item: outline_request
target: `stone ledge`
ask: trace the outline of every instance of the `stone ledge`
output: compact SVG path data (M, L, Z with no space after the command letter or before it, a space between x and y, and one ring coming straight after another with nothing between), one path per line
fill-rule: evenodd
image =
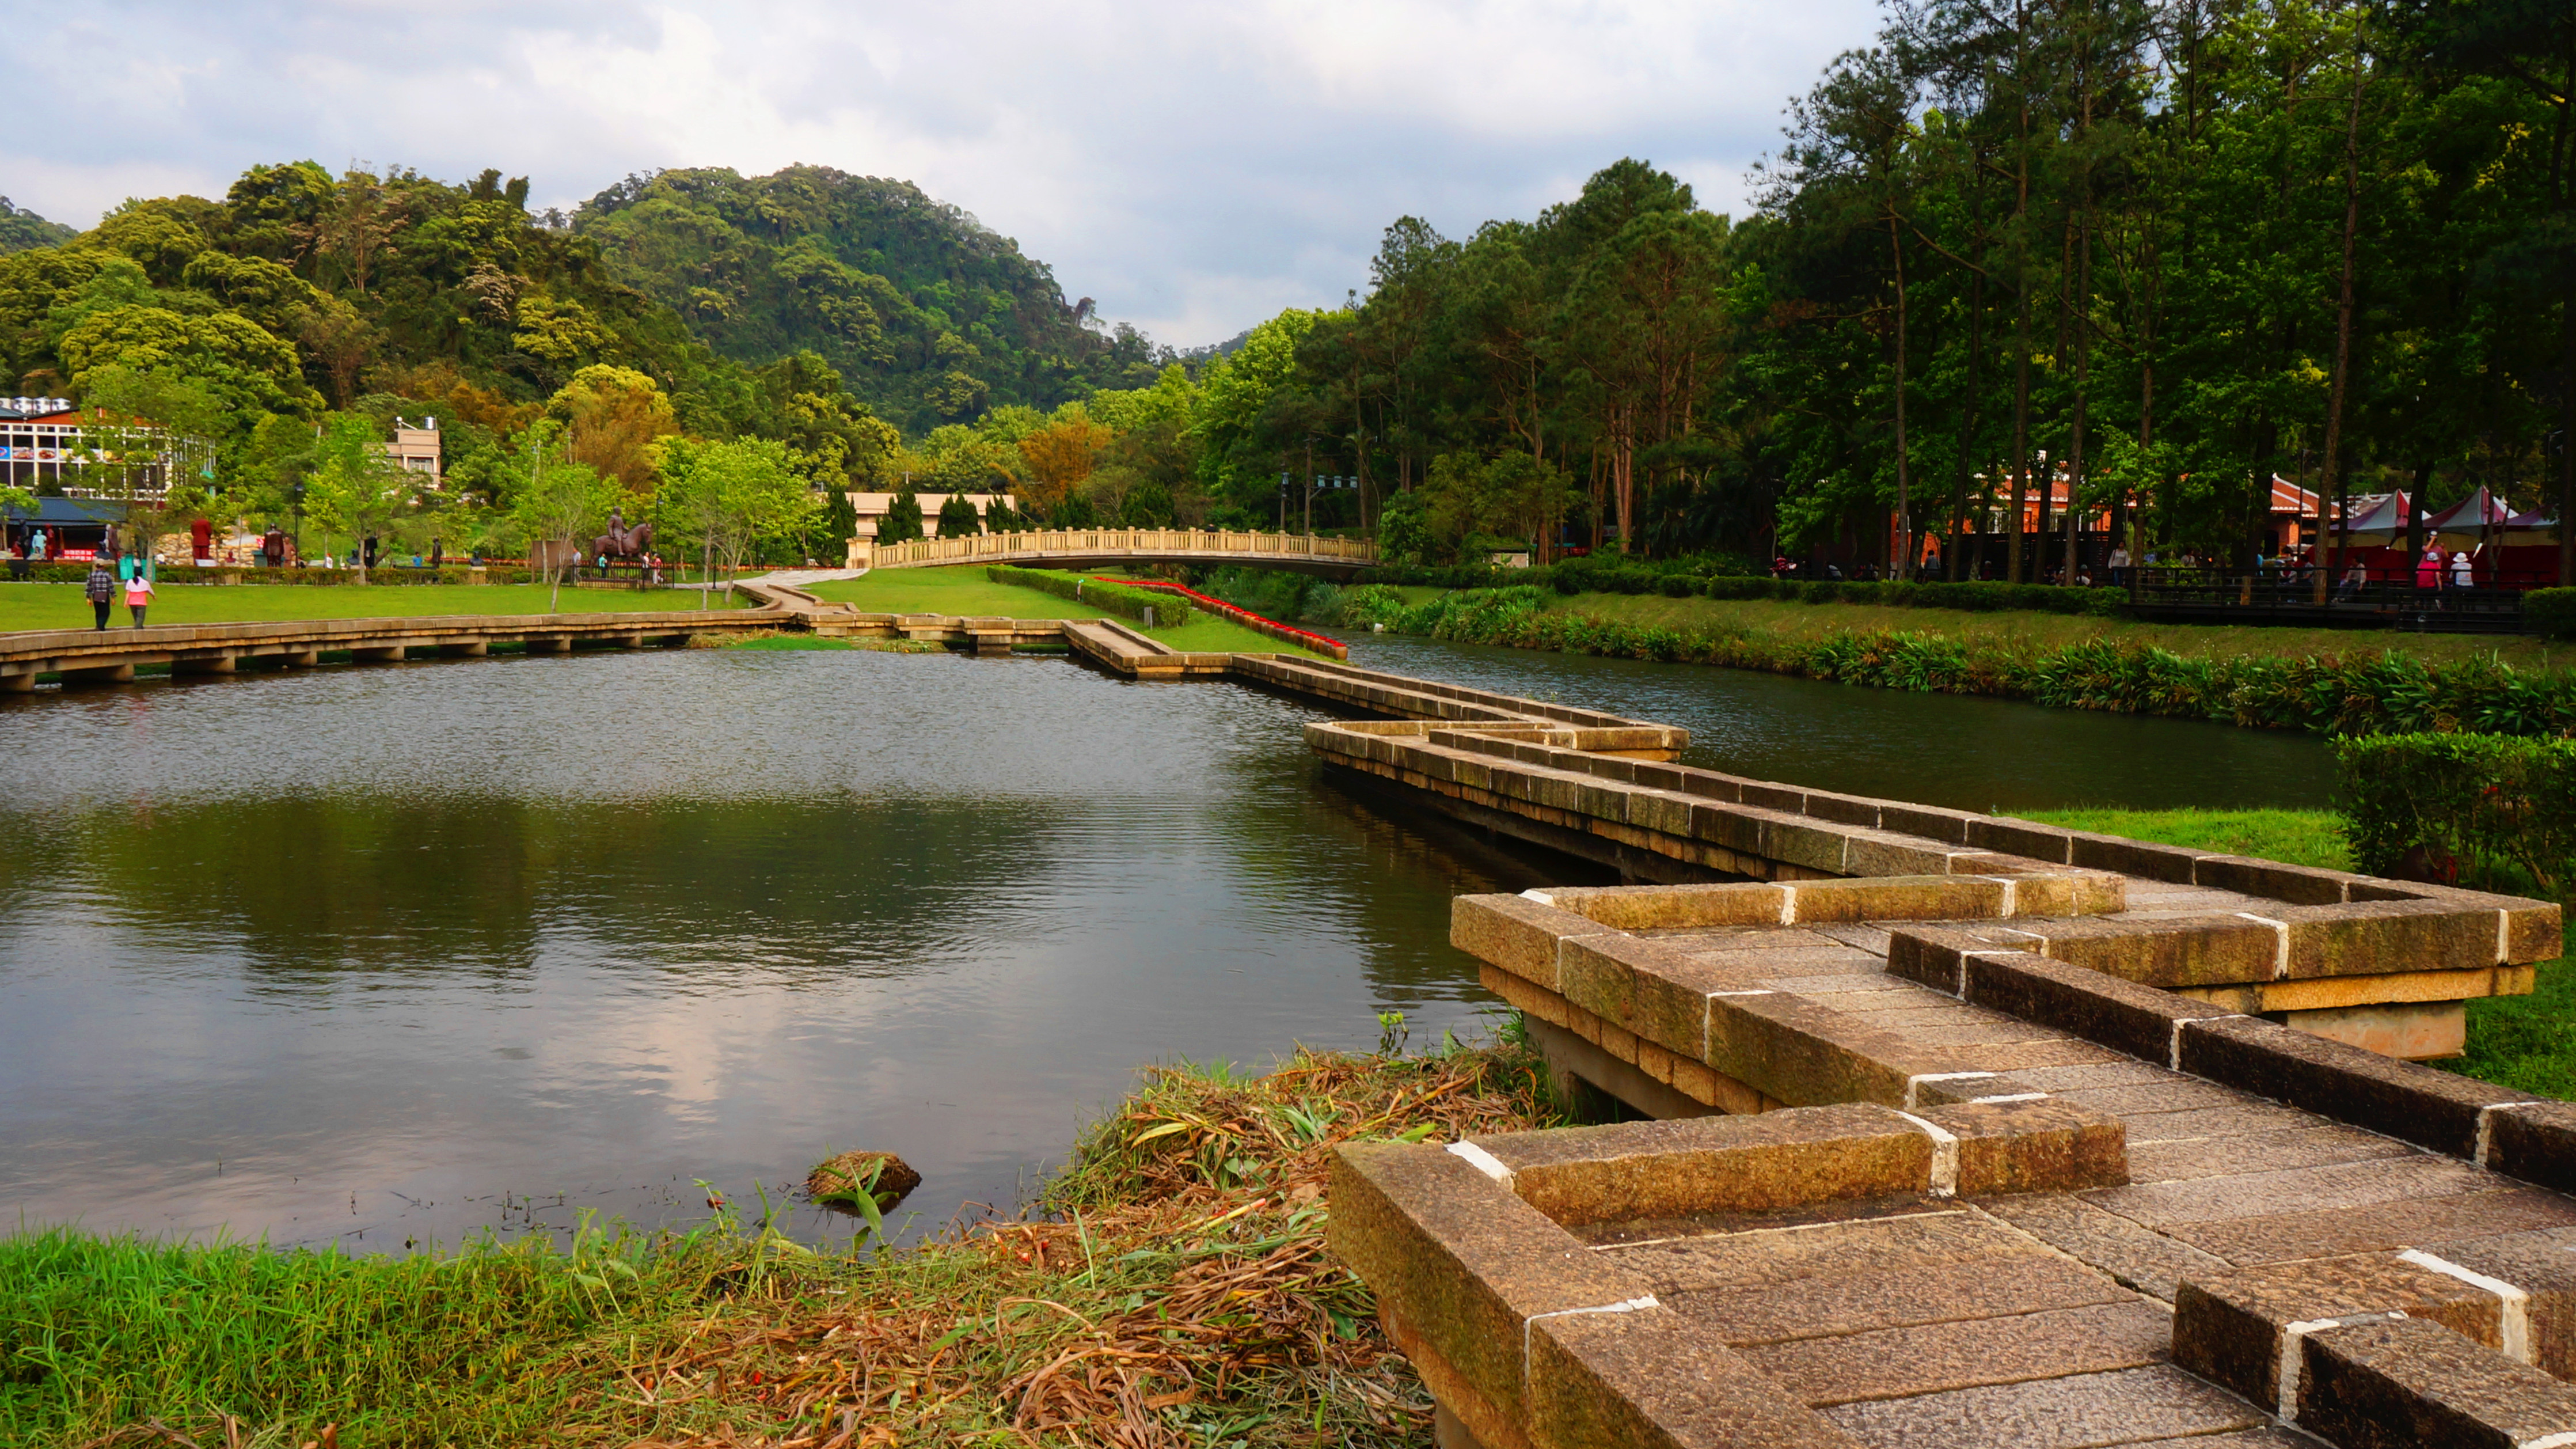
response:
M2542 1443L2557 1445L2576 1441L2576 1388L2425 1318L2405 1317L2336 1324L2305 1333L2298 1343L2299 1378L2289 1407L2298 1425L2350 1449L2524 1449Z

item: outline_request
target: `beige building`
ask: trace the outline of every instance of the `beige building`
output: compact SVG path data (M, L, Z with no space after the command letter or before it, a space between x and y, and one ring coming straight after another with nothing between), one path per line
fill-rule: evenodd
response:
M858 519L854 539L872 544L881 523L898 494L890 492L851 492L847 494ZM962 496L974 505L979 517L986 517L997 502L1006 502L1009 494L996 492L958 495L930 492L916 492L914 496L922 511L924 532L930 536L937 536L937 520L941 510L952 496Z
M426 417L415 427L409 420L396 417L394 441L385 445L390 456L406 471L425 474L434 487L443 470L442 442L435 417Z

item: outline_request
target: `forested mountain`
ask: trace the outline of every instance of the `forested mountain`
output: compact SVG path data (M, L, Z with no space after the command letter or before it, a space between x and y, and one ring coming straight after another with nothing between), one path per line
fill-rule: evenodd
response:
M755 365L809 349L836 367L857 393L911 433L972 419L995 405L1050 407L1093 390L1147 385L1170 356L1124 325L1109 333L1090 325L1090 299L1067 303L1050 270L956 207L936 202L912 184L801 165L751 179L724 168L640 173L590 199L572 218L576 234L597 244L613 275L676 311L721 355Z
M15 207L6 196L0 196L0 254L59 244L78 234L73 227L48 221L32 211Z
M442 417L451 457L469 464L549 412L596 436L594 464L638 486L648 480L640 445L675 429L710 437L752 436L790 444L809 477L873 483L901 442L819 357L791 351L753 366L715 355L676 312L617 280L595 241L525 209L528 182L491 171L458 186L406 171L334 175L312 162L252 167L218 201L188 196L126 203L88 233L0 257L0 363L18 392L100 401L104 383L119 398L181 399L218 444L219 477L275 505L294 476L295 445L327 411Z

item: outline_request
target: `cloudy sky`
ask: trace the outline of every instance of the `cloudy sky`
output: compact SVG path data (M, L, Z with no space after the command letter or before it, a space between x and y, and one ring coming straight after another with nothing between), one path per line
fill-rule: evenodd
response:
M1365 262L1386 222L1410 211L1459 236L1490 216L1529 216L1620 155L1638 155L1683 175L1713 207L1740 209L1746 169L1776 138L1783 105L1835 51L1867 42L1874 23L1870 0L1301 0L884 3L880 0L438 0L85 0L72 6L5 0L23 38L12 72L20 140L0 160L0 192L48 217L84 226L128 195L217 194L248 164L291 159L405 165L453 180L491 166L532 177L534 204L570 207L631 171L715 164L754 174L799 161L916 181L1051 263L1064 290L1179 346L1218 341L1285 306L1329 304L1366 282Z

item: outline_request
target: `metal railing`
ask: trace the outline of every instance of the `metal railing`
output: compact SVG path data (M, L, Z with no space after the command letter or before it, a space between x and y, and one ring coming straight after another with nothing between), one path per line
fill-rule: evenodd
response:
M2520 627L2523 592L2555 582L2548 575L2481 569L2473 583L2455 584L2446 568L2437 583L2422 583L2414 570L2383 568L2351 570L2327 578L2321 599L2316 572L2298 567L2253 569L2213 566L2155 566L2135 569L2127 582L2131 605L2140 612L2296 622L2396 623L2426 628L2508 632Z

